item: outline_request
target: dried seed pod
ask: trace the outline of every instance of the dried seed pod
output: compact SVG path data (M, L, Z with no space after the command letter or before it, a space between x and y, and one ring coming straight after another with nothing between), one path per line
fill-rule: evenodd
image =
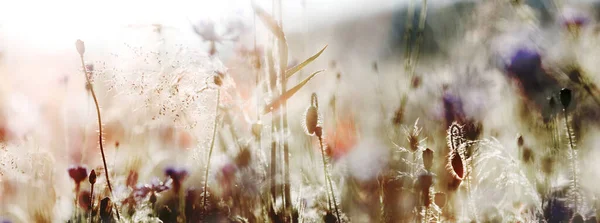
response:
M319 121L318 106L317 96L314 92L311 97L311 103L310 107L306 110L305 117L305 121L303 124L306 134L310 135L314 135L317 126Z
M571 90L567 88L562 88L560 92L560 96L561 104L562 104L564 109L567 109L571 102L572 98L572 92Z
M82 57L85 52L85 45L83 41L79 39L76 42L76 48L78 52Z
M428 148L423 151L422 156L424 167L427 171L431 171L431 169L433 162L433 156L434 156L433 152L434 151L429 148Z
M113 222L112 211L112 203L110 199L111 198L105 197L107 198L102 199L100 203L100 205L99 214L102 221L103 222Z
M95 184L97 176L95 171L93 168L92 171L91 171L88 179L89 179L90 184L93 184L91 185Z
M446 204L447 200L447 196L446 194L442 192L439 192L434 195L434 202L439 208L443 208Z

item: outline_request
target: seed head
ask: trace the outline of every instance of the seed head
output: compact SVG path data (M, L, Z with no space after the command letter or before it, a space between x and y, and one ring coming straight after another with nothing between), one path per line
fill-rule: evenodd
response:
M78 52L82 57L85 52L85 45L83 41L79 39L76 42L76 48Z

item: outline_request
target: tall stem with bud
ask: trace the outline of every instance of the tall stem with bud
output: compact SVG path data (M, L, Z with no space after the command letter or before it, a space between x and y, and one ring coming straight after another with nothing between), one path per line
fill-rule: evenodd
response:
M99 141L99 145L102 157L103 165L105 170L105 174L109 190L112 195L112 188L109 177L103 145L102 139L103 137L101 115L98 101L87 71L84 60L85 46L84 42L81 40L76 40L76 46L77 50L80 56L81 63L85 78L87 83L86 88L90 91L93 98L97 114L99 133L98 139ZM117 207L115 203L116 214L117 212L117 218L120 219L120 216Z

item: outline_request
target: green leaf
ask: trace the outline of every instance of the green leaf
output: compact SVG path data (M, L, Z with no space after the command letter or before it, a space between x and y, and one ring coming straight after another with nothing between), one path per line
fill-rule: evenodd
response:
M328 46L329 45L327 45L323 47L319 52L307 59L303 62L289 69L285 72L286 76L286 78L290 78L294 74L316 59L317 59Z
M292 96L297 92L305 85L307 84L310 79L311 79L317 74L325 70L320 70L313 73L305 79L295 86L281 95L280 97L276 99L266 106L265 107L263 113L266 114L275 110L279 108L283 102L287 101Z

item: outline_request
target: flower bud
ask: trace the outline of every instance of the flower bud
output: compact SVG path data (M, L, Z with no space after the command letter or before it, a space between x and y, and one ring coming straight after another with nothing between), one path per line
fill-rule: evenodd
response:
M85 52L85 45L83 41L79 39L76 42L76 47L78 52L82 57Z
M95 184L97 176L94 169L92 169L91 173L90 171L89 180L90 184L93 184L91 185Z

